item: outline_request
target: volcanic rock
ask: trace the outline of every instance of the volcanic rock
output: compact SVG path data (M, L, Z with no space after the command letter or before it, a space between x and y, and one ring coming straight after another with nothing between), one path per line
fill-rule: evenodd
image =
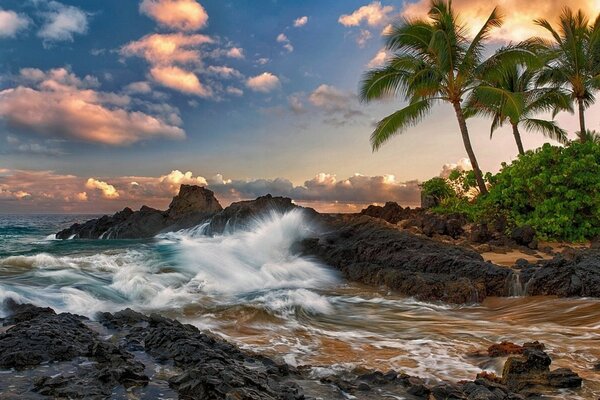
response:
M436 300L454 303L465 303L482 301L486 296L503 296L508 294L506 284L510 271L483 261L482 257L473 251L463 248L437 242L427 238L410 234L382 221L365 216L344 216L340 217L321 218L322 228L326 233L317 238L305 240L302 247L305 254L316 256L329 265L336 267L350 280L372 285L384 285L402 294L429 301Z
M522 268L521 279L526 288L526 295L554 295L562 297L600 297L600 249L586 249L578 252L574 252L572 256L559 255L548 261L541 261L534 265L530 264Z
M138 211L132 211L129 207L111 216L104 216L100 218L91 220L81 224L76 224L56 234L56 238L61 239L135 239L150 238L161 232L172 231L193 227L206 220L223 209L212 191L202 187L190 185L181 185L179 194L174 197L169 207L166 211L157 210L150 207L144 206Z

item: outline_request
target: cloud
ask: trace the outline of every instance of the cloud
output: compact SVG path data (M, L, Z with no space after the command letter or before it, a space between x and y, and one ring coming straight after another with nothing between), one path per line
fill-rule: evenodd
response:
M284 48L289 52L293 52L294 48L287 36L283 33L280 33L277 37L276 39L278 43L282 43Z
M246 82L246 86L252 90L258 92L268 93L280 87L280 82L279 78L275 75L269 72L263 72L265 73L249 78Z
M294 114L303 114L307 111L304 106L304 104L302 100L302 94L298 93L299 94L293 94L288 97L288 103L290 107L290 108Z
M455 163L448 163L443 165L439 176L443 178L447 178L450 176L451 172L458 169L460 171L472 171L472 166L470 160L466 158L462 158Z
M370 40L373 36L372 34L369 30L363 29L362 28L356 38L356 43L357 43L359 47L364 48L369 39Z
M150 69L150 76L158 83L166 87L177 90L184 93L196 95L202 97L209 97L212 95L212 91L207 87L203 85L195 74L175 66L157 66Z
M303 16L294 20L293 26L296 27L296 28L305 26L308 22L308 16Z
M389 55L386 50L379 50L377 54L371 59L367 65L368 68L376 68L382 66L385 62Z
M33 155L54 156L61 156L65 154L63 150L59 146L60 140L46 140L41 143L33 141L24 141L15 136L10 135L6 137L7 146L5 152L9 154L13 153L17 153Z
M276 39L278 43L282 43L284 48L289 52L293 52L294 48L290 41L285 34L282 33L278 35L277 39Z
M4 10L0 8L0 38L10 38L14 37L21 31L26 30L30 23L30 19L25 16L9 10Z
M95 190L99 190L102 194L105 199L119 199L120 195L113 185L111 185L106 182L94 179L95 178L89 178L84 186L88 189ZM87 198L87 193L85 197Z
M566 4L574 10L581 9L589 15L594 17L598 12L598 3L594 0L574 0L566 2L562 0L533 0L525 2L517 0L503 0L500 4L500 10L504 12L505 18L505 24L499 29L495 29L492 33L493 39L504 41L519 41L535 35L548 35L545 31L533 24L533 19L545 18L554 23ZM470 35L474 36L483 24L495 6L487 0L454 0L452 4L455 10L460 14L462 22L466 22ZM426 16L430 4L430 0L420 0L414 3L407 3L402 12L403 17L413 18Z
M371 27L380 26L386 24L389 19L389 14L395 9L391 6L382 6L380 1L374 1L368 5L362 6L350 14L339 16L338 22L344 26L349 27L355 27L364 24Z
M206 27L208 22L208 15L202 5L194 0L143 0L140 6L140 11L156 21L161 26L171 29L185 31L195 31Z
M226 66L210 66L207 68L207 72L216 75L225 79L238 78L243 78L241 72L233 68Z
M150 83L145 81L137 81L139 82L134 82L129 84L124 88L124 92L130 94L147 94L152 92L152 89Z
M226 93L231 94L237 96L241 96L244 94L243 90L240 89L232 86L228 86L226 89Z
M226 51L225 55L230 58L239 59L243 59L245 58L244 51L242 48L236 47L232 47Z
M199 64L201 61L201 54L199 48L201 45L213 43L213 39L205 35L199 34L188 35L180 33L172 34L149 34L136 41L132 41L120 49L121 56L129 57L136 56L144 58L149 63L153 65L172 65L177 63L186 64Z
M20 77L20 85L0 91L0 119L13 129L61 138L66 138L111 145L124 145L144 140L162 137L173 139L183 139L186 133L178 126L166 121L159 116L132 109L130 97L92 89L99 83L94 77L88 76L81 79L63 67L45 72L37 69L22 69Z
M42 13L42 15L45 21L38 33L38 36L47 42L72 41L75 34L83 34L87 33L88 27L88 14L84 11L77 7L64 5L55 1L51 1L47 4L48 10Z
M113 212L128 206L137 209L143 204L160 209L165 209L182 184L192 184L206 186L214 191L221 204L227 205L235 201L251 199L267 194L290 197L299 204L330 212L355 212L370 204L396 201L403 205L416 206L420 200L420 188L418 181L400 182L393 175L367 176L356 174L346 179L339 180L334 174L320 173L298 186L286 178L264 179L226 179L220 174L207 178L192 173L174 170L167 174L155 177L148 176L80 177L72 175L62 175L52 171L39 171L0 169L0 209L9 212Z

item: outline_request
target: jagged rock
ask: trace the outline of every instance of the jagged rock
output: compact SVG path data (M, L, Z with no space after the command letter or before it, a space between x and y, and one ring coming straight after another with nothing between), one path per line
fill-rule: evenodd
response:
M58 314L51 310L30 305L15 305L12 301L5 305L13 314L2 322L15 325L0 335L0 367L21 370L35 368L44 363L52 362L57 363L80 359L93 361L89 367L80 367L80 363L71 366L75 372L68 372L50 376L41 376L34 380L32 389L39 394L56 398L79 398L102 399L109 397L114 387L121 385L122 387L143 386L148 382L148 378L144 373L144 365L135 360L134 356L109 342L102 341L96 333L85 324L86 318L66 313Z
M191 185L181 185L179 194L174 197L169 207L166 211L157 210L144 205L140 210L135 212L128 207L112 216L104 216L100 218L91 220L81 224L76 224L56 234L57 239L68 239L72 238L81 239L138 239L152 237L161 232L178 230L195 226L204 221L222 209L213 192L205 188Z
M454 303L464 303L481 301L487 296L506 296L506 280L511 271L485 262L479 254L461 247L444 244L397 229L382 221L365 216L347 216L327 219L322 217L321 222L326 233L320 237L304 241L302 245L304 253L318 257L328 264L337 268L350 280L372 285L384 285L403 294L423 300L439 300Z
M405 219L410 216L411 212L410 208L405 209L399 205L395 202L387 202L383 207L379 206L371 205L366 208L359 213L362 215L366 215L371 217L378 218L382 219L392 224L396 224L400 221Z
M531 226L526 225L514 228L511 233L511 237L518 245L528 246L534 241L536 234L535 230Z
M529 264L522 269L521 280L526 285L527 295L554 295L562 297L600 297L600 250L594 249L575 252L571 255L559 255L548 261L542 261L535 265Z
M517 357L509 357L503 368L502 381L510 390L517 391L523 391L529 388L537 386L548 386L558 388L567 388L580 387L582 383L582 379L576 374L570 370L562 368L550 372L551 359L544 351L533 348L524 349L523 356Z
M299 207L293 203L290 198L280 197L274 197L269 194L258 198L254 200L235 202L226 208L221 212L213 216L206 232L213 234L219 234L229 229L243 229L256 220L256 218L266 214L272 211L282 213L286 212ZM309 209L303 209L312 214L316 214L315 210Z

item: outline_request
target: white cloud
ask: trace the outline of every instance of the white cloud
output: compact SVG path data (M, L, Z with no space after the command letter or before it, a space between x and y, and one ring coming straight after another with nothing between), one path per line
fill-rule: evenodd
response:
M279 78L275 75L269 72L263 72L265 73L249 78L246 82L246 86L252 90L257 92L261 92L266 93L274 90L280 87L280 82Z
M443 165L439 176L443 178L447 178L450 176L451 172L458 169L460 171L472 171L472 166L470 160L466 158L462 158L455 163L448 163Z
M238 59L242 59L245 57L243 49L238 47L233 47L229 49L228 49L226 53L226 56L230 58Z
M175 63L192 64L199 64L201 61L200 47L205 44L213 43L213 39L205 35L199 34L190 35L178 33L172 34L149 34L136 41L130 42L120 49L121 55L128 57L137 56L146 59L150 64L171 65Z
M243 90L240 89L236 87L230 86L229 85L226 89L226 91L229 95L230 94L237 96L241 96L244 94Z
M289 52L293 52L294 48L287 36L283 33L280 33L277 37L276 39L278 43L282 43L284 48Z
M134 82L129 84L124 88L124 92L128 94L147 94L152 92L152 89L150 83L146 81L137 81L139 82Z
M240 71L237 70L233 68L226 66L210 66L207 68L207 72L221 77L226 79L235 78L242 78L243 76Z
M372 37L372 33L368 30L365 29L361 30L356 38L356 41L359 47L363 48L366 44Z
M0 8L0 38L9 38L14 37L21 31L26 30L30 23L30 19L25 16L9 10L4 10Z
M363 6L354 11L353 13L340 16L338 20L339 23L347 27L359 26L364 23L368 26L373 27L380 26L388 22L390 13L395 9L391 6L382 6L381 1L375 1L370 4Z
M208 20L208 15L200 3L194 0L143 0L140 6L140 11L153 19L160 25L167 28L184 31L194 31L206 27Z
M36 69L22 69L20 77L21 82L18 86L0 90L0 119L4 120L10 128L54 137L74 139L111 145L122 145L160 137L180 139L185 137L185 132L179 126L172 124L173 120L167 121L160 116L131 109L132 104L129 97L114 93L97 91L93 89L99 82L93 77L87 76L82 79L76 76L65 68L58 68L46 72Z
M99 190L102 194L105 199L118 199L120 195L113 185L109 184L106 182L94 179L95 178L89 178L85 185L86 188L92 190ZM86 197L87 200L87 194Z
M158 83L164 86L187 94L191 94L203 97L210 97L212 93L211 89L202 84L197 76L193 73L176 66L158 66L150 68L150 76Z
M377 54L371 59L367 65L368 68L375 68L379 67L383 65L387 59L389 55L388 55L387 51L382 49L383 50L379 50Z
M74 34L83 34L87 33L88 27L88 14L84 11L77 7L64 5L55 1L48 2L48 10L42 14L45 21L37 35L48 42L65 41L73 41Z
M294 27L298 28L299 27L305 26L308 22L308 16L303 16L294 20Z

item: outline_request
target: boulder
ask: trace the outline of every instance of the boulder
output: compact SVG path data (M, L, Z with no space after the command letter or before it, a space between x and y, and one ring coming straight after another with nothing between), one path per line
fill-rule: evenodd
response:
M502 383L506 385L511 391L524 391L536 386L547 386L557 388L567 388L580 387L583 381L577 374L570 370L562 368L550 372L551 358L544 351L533 348L524 349L523 355L518 357L509 357L504 366L502 376Z
M511 238L518 244L524 246L528 246L534 241L536 234L535 230L531 226L527 225L525 225L518 227L514 228L511 233Z

